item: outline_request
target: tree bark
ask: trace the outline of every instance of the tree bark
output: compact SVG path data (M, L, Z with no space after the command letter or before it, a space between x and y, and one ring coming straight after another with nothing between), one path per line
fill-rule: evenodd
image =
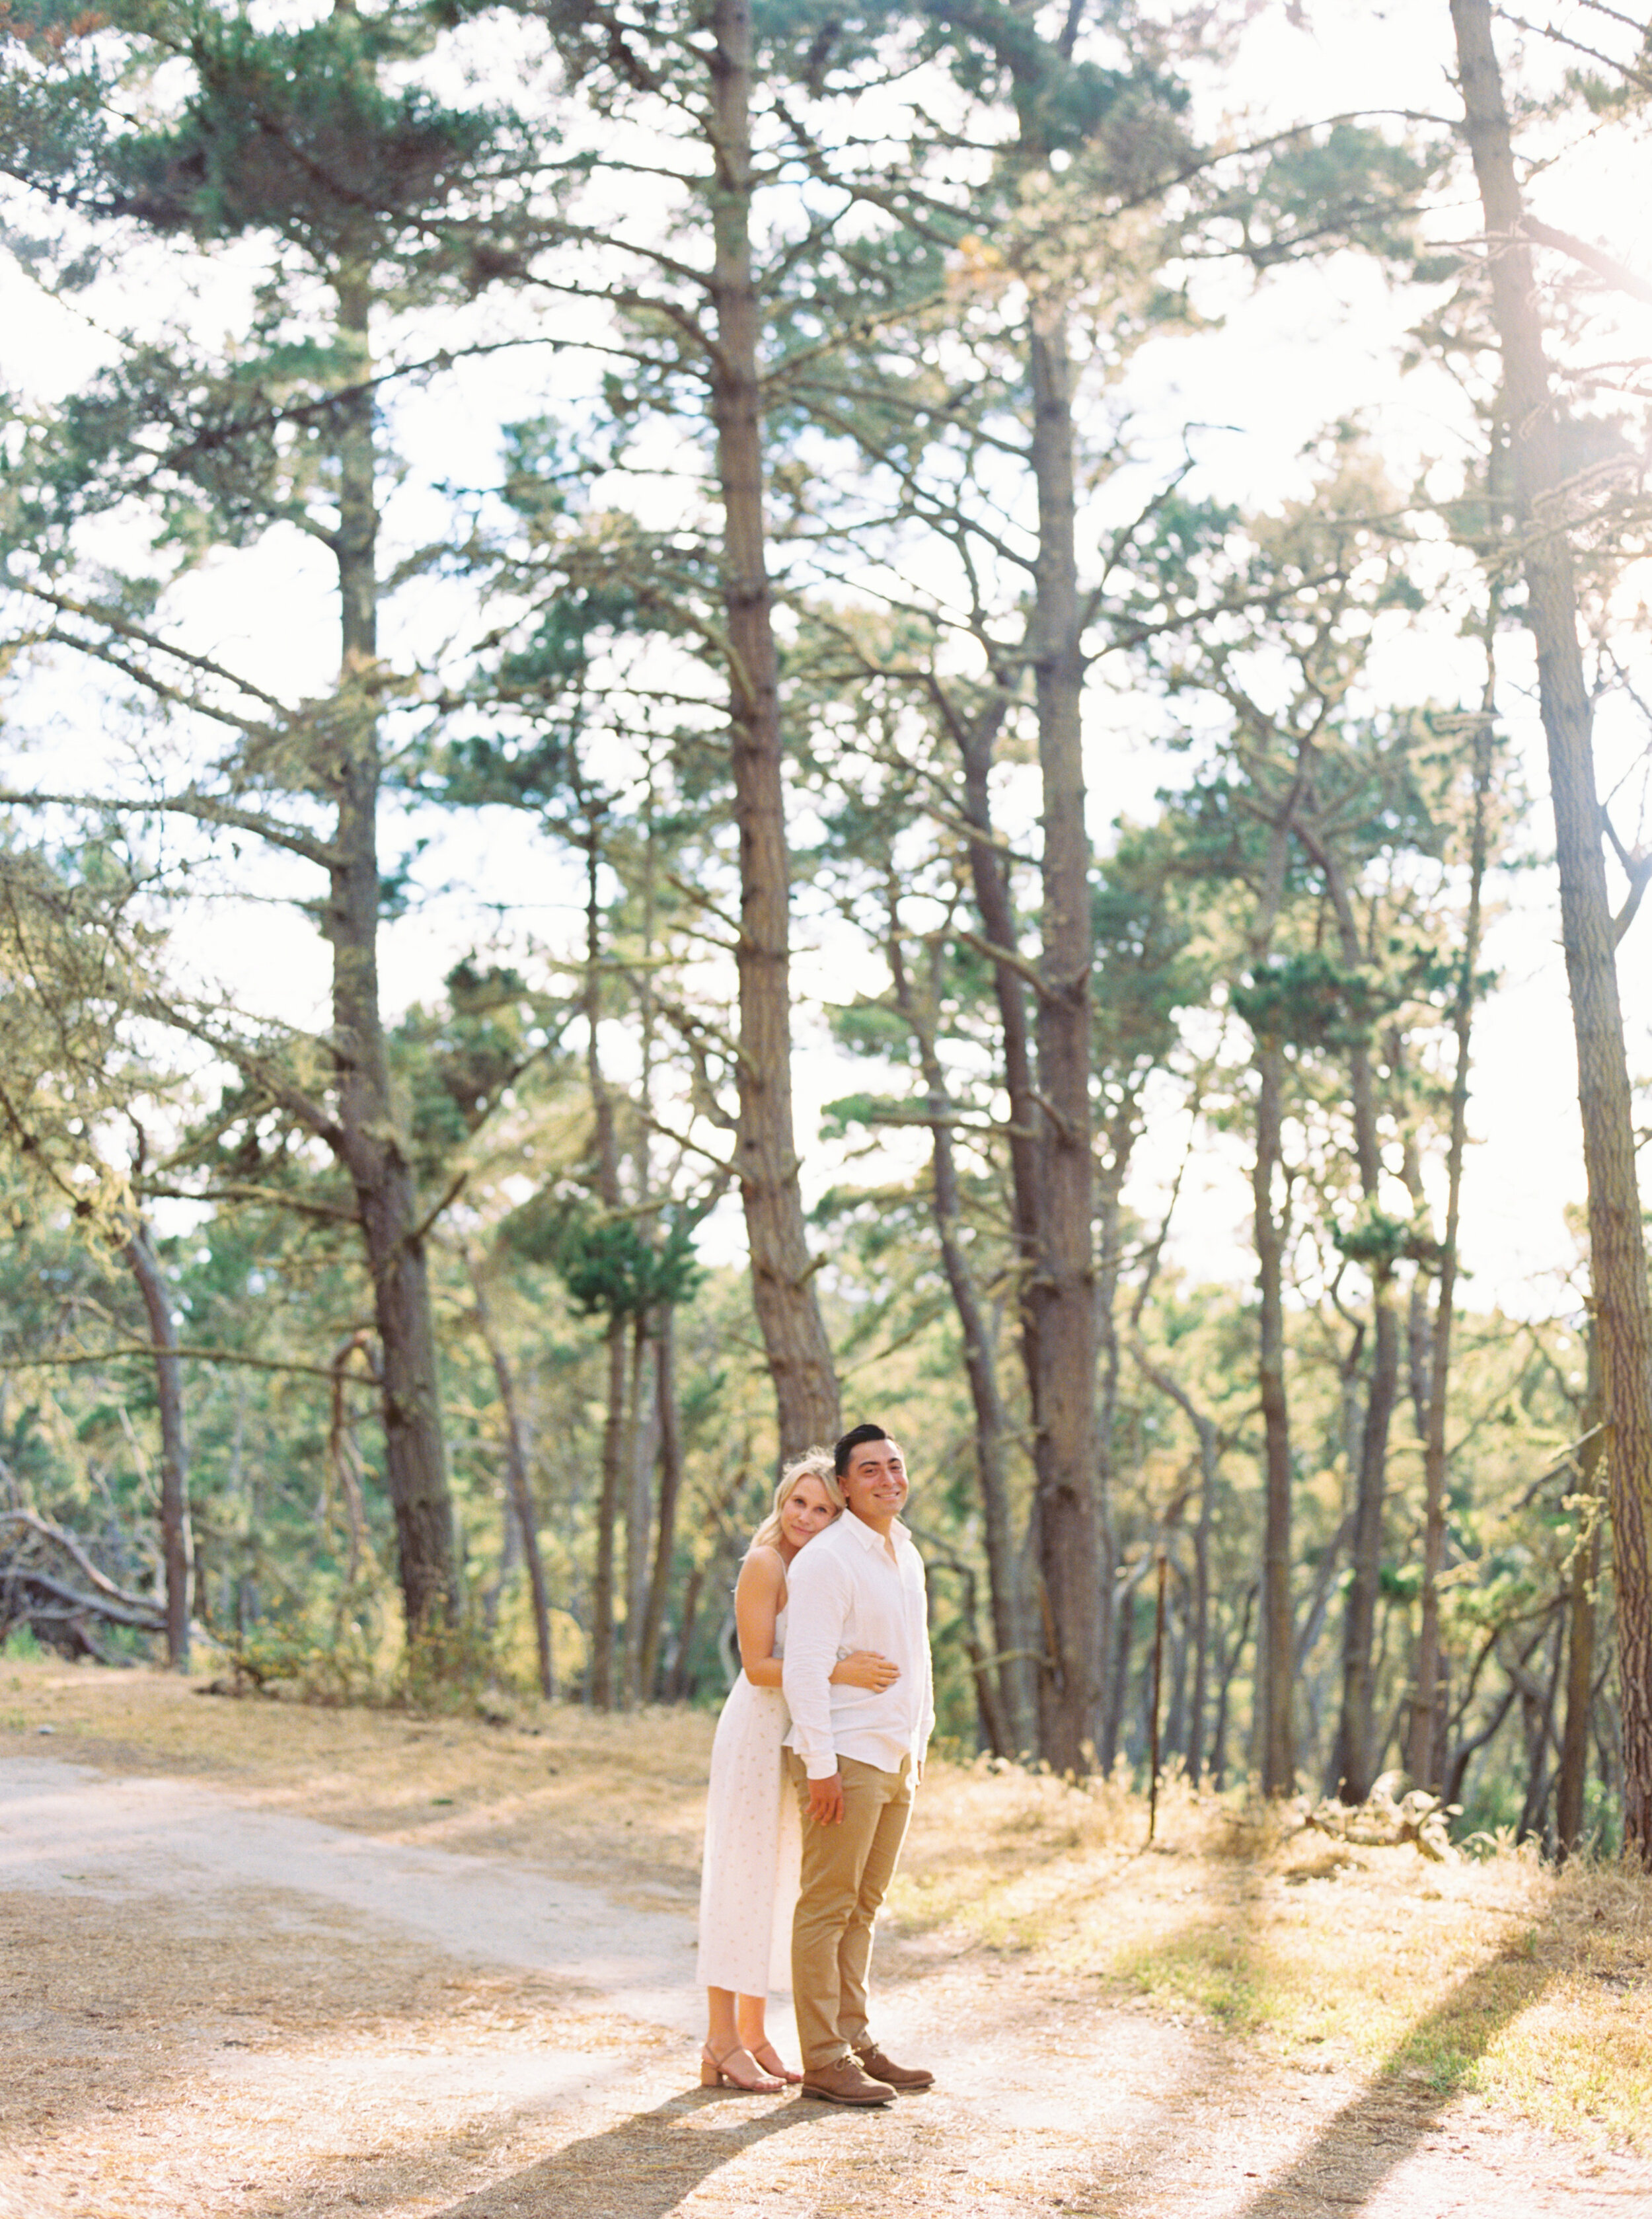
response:
M1094 1411L1094 1489L1097 1588L1099 1605L1098 1649L1102 1675L1099 1712L1104 1722L1111 1714L1113 1693L1105 1678L1112 1651L1112 1613L1119 1546L1112 1507L1115 1437L1118 1416L1121 1341L1118 1322L1119 1294L1126 1246L1122 1195L1134 1147L1141 1131L1140 1096L1127 1085L1104 1123L1105 1159L1094 1174L1092 1251L1095 1273L1092 1311L1096 1339L1096 1404ZM1155 1263L1139 1284L1131 1315L1133 1329L1151 1286Z
M615 1706L623 1676L616 1656L615 1583L618 1531L624 1495L627 1364L627 1321L622 1311L610 1317L606 1333L607 1380L591 1615L592 1644L589 1700L594 1709L607 1711Z
M1186 1736L1186 1763L1189 1784L1196 1788L1202 1775L1204 1725L1208 1708L1210 1630L1210 1557L1215 1514L1215 1498L1225 1440L1219 1425L1198 1407L1174 1376L1153 1363L1139 1340L1128 1344L1133 1360L1152 1385L1178 1405L1192 1426L1198 1444L1200 1476L1198 1507L1194 1529L1194 1575L1189 1604L1187 1638L1193 1650L1193 1682Z
M950 1119L953 1112L928 1010L920 1006L908 969L899 923L897 888L891 879L887 890L890 922L887 954L897 1005L912 1032L926 1091L932 1146L931 1209L948 1285L958 1314L973 1416L976 1464L996 1652L997 1694L983 1702L983 1718L996 1721L994 1750L1010 1756L1030 1749L1033 1722L1025 1663L1025 1617L1013 1526L1005 1449L1009 1424L1001 1395L991 1339L962 1234L962 1211Z
M1010 1172L1011 1228L1016 1265L1015 1290L1021 1355L1034 1436L1037 1438L1041 1376L1038 1349L1039 1316L1033 1296L1042 1241L1039 1139L1041 1119L1034 1080L1025 978L1015 964L1001 957L992 966L1009 1110L1007 1142ZM1003 720L1008 695L1003 695L986 714L968 724L954 724L964 773L963 813L971 829L968 845L971 885L985 941L992 948L1013 953L1020 939L1007 867L994 837L990 778L995 739ZM1028 1657L1015 1659L1006 1706L1030 1744L1036 1717L1038 1684ZM1020 1632L1009 1647L1029 1647L1033 1624L1021 1549L1015 1548L1009 1569L1007 1591L1015 1597ZM1037 1507L1035 1498L1027 1554L1037 1555Z
M1273 1797L1293 1793L1295 1777L1290 1553L1292 1482L1289 1408L1284 1372L1283 1237L1274 1201L1275 1178L1282 1164L1283 1051L1278 1044L1258 1041L1255 1059L1259 1080L1253 1178L1254 1231L1260 1291L1258 1371L1265 1442L1264 1527L1257 1684L1258 1766L1264 1793Z
M774 1388L782 1458L833 1439L839 1430L839 1390L806 1242L793 1130L789 951L790 892L776 650L767 562L760 365L761 318L750 247L752 23L749 0L714 0L711 56L714 251L711 290L717 335L711 378L724 536L724 594L730 683L731 758L740 861L738 1119L735 1153L748 1234L754 1303Z
M666 1609L674 1555L676 1524L683 1470L680 1416L676 1402L674 1315L668 1305L659 1321L655 1366L659 1483L654 1558L638 1652L637 1681L639 1700L645 1703L654 1699Z
M958 1576L962 1598L959 1629L972 1669L977 1704L978 1733L984 1747L997 1753L1007 1752L1011 1747L1009 1725L1001 1706L992 1662L980 1639L976 1575L936 1534L918 1530L916 1535L923 1546L927 1563Z
M1471 1038L1487 845L1487 817L1492 763L1492 689L1490 679L1475 736L1469 904L1453 1009L1456 1053L1447 1157L1447 1205L1429 1370L1429 1395L1424 1459L1424 1545L1415 1687L1407 1766L1418 1787L1438 1787L1444 1758L1439 1675L1439 1581L1444 1564L1448 1453L1447 1409L1471 1055Z
M624 1683L623 1661L617 1658L615 1583L618 1530L628 1496L626 1313L617 1308L610 1315L606 1333L607 1380L591 1613L591 1665L587 1697L593 1706L603 1711L614 1706ZM583 998L587 1087L592 1107L595 1178L599 1198L606 1212L617 1211L623 1203L613 1098L606 1080L600 1052L602 920L599 875L600 844L599 813L594 802L587 799L587 940Z
M1523 210L1487 0L1450 0L1467 130L1489 243L1493 310L1500 344L1531 631L1535 643L1556 824L1563 945L1574 1024L1587 1190L1593 1307L1599 1341L1617 1590L1623 1712L1624 1843L1630 1854L1652 1863L1652 1314L1636 1164L1634 1128L1593 752L1592 712L1580 646L1574 574L1565 525L1563 469L1529 246L1522 235Z
M1399 1386L1399 1330L1392 1300L1391 1272L1384 1265L1372 1266L1372 1302L1375 1324L1373 1363L1360 1444L1343 1647L1343 1694L1331 1786L1347 1803L1364 1801L1375 1780L1376 1625L1381 1575L1388 1438ZM1362 1178L1364 1192L1376 1193Z
M647 1314L638 1311L630 1316L631 1339L624 1430L624 1583L625 1602L623 1684L624 1706L629 1709L645 1698L641 1675L642 1650L650 1570L649 1545L652 1536L652 1468L655 1444L644 1441L643 1418L643 1379L648 1365Z
M1553 1605L1550 1622L1544 1631L1546 1676L1541 1681L1524 1669L1518 1681L1525 1732L1527 1783L1521 1814L1516 1827L1516 1841L1530 1839L1543 1831L1543 1814L1556 1774L1551 1755L1555 1741L1554 1715L1564 1668L1565 1605L1563 1597Z
M687 1701L695 1691L691 1663L691 1652L700 1599L708 1568L699 1562L692 1567L685 1588L680 1613L675 1652L669 1676L668 1694L673 1702Z
M1226 1782L1227 1732L1232 1684L1250 1635L1251 1619L1259 1589L1254 1582L1246 1588L1241 1617L1234 1635L1233 1645L1220 1673L1208 1774L1213 1789L1220 1793Z
M1590 1720L1593 1706L1597 1603L1602 1554L1599 1493L1600 1459L1599 1365L1593 1321L1588 1327L1588 1389L1583 1408L1586 1437L1581 1451L1577 1503L1579 1526L1570 1568L1566 1707L1556 1809L1556 1848L1561 1859L1583 1849Z
M339 700L318 746L337 811L323 929L332 952L332 1051L338 1090L338 1134L334 1147L353 1184L367 1252L381 1347L387 1486L395 1520L400 1576L411 1647L454 1619L456 1601L452 1528L424 1228L408 1151L394 1107L380 1004L376 946L381 891L376 837L381 760L376 692L377 607L376 451L369 330L370 283L365 272L337 280L340 330L355 360L357 384L335 407L339 520L334 544L339 585L342 645Z
M475 1301L478 1330L493 1368L505 1423L505 1443L507 1481L529 1583L533 1616L540 1694L547 1702L554 1700L556 1692L547 1584L537 1533L537 1507L534 1501L529 1464L527 1425L520 1409L513 1373L503 1344L498 1338L477 1259L467 1251L466 1262Z
M1380 1580L1388 1437L1400 1385L1400 1332L1393 1302L1391 1265L1378 1261L1371 1266L1373 1358L1359 1446L1352 1535L1351 1570L1344 1626L1343 1693L1332 1787L1351 1804L1363 1802L1375 1779L1375 1632ZM1362 1196L1373 1205L1379 1200L1382 1172L1373 1066L1369 1047L1354 1047L1349 1058L1350 1097L1354 1125L1356 1159ZM1322 875L1336 922L1342 959L1351 969L1364 954L1345 872L1334 849L1316 829L1306 840Z
M1081 724L1084 674L1076 546L1072 380L1064 301L1054 295L1034 304L1028 350L1033 410L1032 461L1038 500L1039 539L1032 634L1042 798L1041 936L1039 1019L1040 1252L1030 1295L1036 1318L1035 1458L1040 1570L1054 1645L1039 1679L1041 1753L1059 1774L1091 1769L1102 1737L1102 1617L1096 1507L1096 1329L1090 1093L1093 935Z
M1035 1415L1038 1381L1037 1321L1029 1292L1037 1272L1040 1239L1038 1135L1041 1120L1034 1080L1025 978L1015 963L999 959L992 966L1003 1047L1004 1084L1009 1113L1007 1138L1011 1174L1012 1229L1018 1265L1017 1290L1024 1369ZM970 726L956 728L964 772L964 814L972 830L968 844L971 884L984 938L992 948L1015 952L1020 937L1007 868L994 836L990 781L995 738L1003 719L1001 703Z
M1294 1650L1290 1582L1292 1476L1283 1307L1284 1228L1275 1203L1276 1176L1282 1176L1285 1057L1279 1041L1258 1034L1252 1056L1258 1079L1252 1177L1253 1237L1258 1270L1258 1380L1264 1434L1264 1520L1257 1639L1253 1734L1256 1768L1264 1794L1286 1795L1295 1787ZM1294 819L1304 782L1300 763L1296 778L1271 823L1251 938L1251 963L1258 973L1268 960L1283 897Z
M122 1250L138 1284L147 1317L155 1364L158 1410L162 1446L160 1503L165 1578L167 1662L170 1670L186 1673L189 1663L191 1547L187 1443L183 1420L182 1364L178 1356L175 1315L148 1224L140 1219Z

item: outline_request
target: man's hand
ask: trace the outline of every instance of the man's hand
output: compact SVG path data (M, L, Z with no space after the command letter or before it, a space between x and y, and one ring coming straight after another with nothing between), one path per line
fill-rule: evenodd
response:
M826 1778L811 1778L808 1781L809 1798L808 1816L813 1822L823 1824L842 1824L844 1815L844 1793L841 1773L835 1773Z

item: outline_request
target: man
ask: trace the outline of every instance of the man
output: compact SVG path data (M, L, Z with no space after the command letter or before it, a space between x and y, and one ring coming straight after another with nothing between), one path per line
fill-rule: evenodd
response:
M802 1878L792 1940L794 2001L803 2052L803 2094L849 2105L876 2105L934 2085L931 2072L895 2065L879 2048L869 2028L867 1986L874 1920L896 1868L934 1720L924 1572L918 1553L899 1518L909 1489L901 1449L878 1424L860 1424L845 1434L835 1448L835 1468L848 1510L791 1563L782 1686L792 1717L787 1762L803 1818ZM855 1650L874 1650L898 1665L898 1676L881 1693L829 1682L837 1658Z

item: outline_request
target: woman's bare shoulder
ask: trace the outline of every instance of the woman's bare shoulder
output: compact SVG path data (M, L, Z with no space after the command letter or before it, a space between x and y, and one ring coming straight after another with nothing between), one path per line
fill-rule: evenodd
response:
M755 1592L777 1591L784 1582L786 1565L778 1549L765 1543L751 1549L744 1559L738 1582Z

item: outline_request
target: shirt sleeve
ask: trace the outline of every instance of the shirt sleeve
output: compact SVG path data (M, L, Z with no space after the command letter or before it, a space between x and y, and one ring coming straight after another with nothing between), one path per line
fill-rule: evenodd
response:
M920 1636L924 1677L924 1697L922 1723L916 1755L919 1764L923 1762L935 1723L932 1652L928 1632L927 1585L921 1570L920 1577L924 1588L925 1601Z
M829 1779L839 1768L832 1727L829 1676L836 1661L841 1632L848 1617L848 1585L842 1568L823 1551L817 1557L805 1551L794 1560L788 1572L789 1593L782 1685L792 1722L791 1744L803 1758L810 1779Z

